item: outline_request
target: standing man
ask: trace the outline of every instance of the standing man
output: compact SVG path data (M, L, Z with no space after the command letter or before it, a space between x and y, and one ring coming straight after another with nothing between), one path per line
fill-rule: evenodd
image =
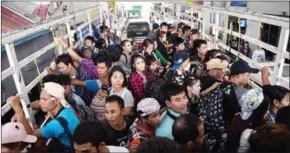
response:
M175 121L180 115L185 114L187 113L188 107L187 109L188 103L188 99L186 95L183 87L179 85L172 83L168 84L166 84L163 89L167 89L165 90L164 91L165 101L167 108L167 109L161 116L161 121L160 125L156 130L155 135L156 133L156 136L166 137L172 140L174 139L172 133L172 128Z
M137 108L137 112L139 116L134 122L130 129L131 131L129 138L129 148L130 152L135 152L137 148L142 141L155 136L155 129L159 126L160 122L160 107L161 107L157 100L153 98L145 98L138 103Z

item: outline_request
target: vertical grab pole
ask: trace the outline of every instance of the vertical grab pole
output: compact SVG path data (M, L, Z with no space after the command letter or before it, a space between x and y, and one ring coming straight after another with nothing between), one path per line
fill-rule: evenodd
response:
M281 83L278 81L278 77L281 77L282 75L285 62L284 61L285 59L283 55L286 51L287 49L287 45L289 37L289 29L282 28L280 37L279 39L279 43L278 48L282 50L282 52L280 52L276 55L275 62L274 70L273 74L278 74L272 76L272 80L271 80L273 84L275 84L279 85Z
M66 24L67 33L69 37L69 43L71 47L73 44L73 36L71 30L70 24L68 21Z
M92 33L92 28L91 21L92 23L90 12L87 12L87 14L89 25L89 35L93 36L92 35L93 31Z
M191 9L191 14L190 19L191 23L191 27L195 29L193 21L194 21L193 18L193 13L194 9L193 11L194 7L193 3L192 2Z
M206 22L204 16L205 18L204 13L204 9L202 9L201 12L202 16L201 14L202 20L202 39L205 39L205 29L206 25L205 27Z
M36 123L31 109L26 106L29 104L30 104L30 100L28 96L28 92L24 82L24 79L20 67L19 69L18 60L15 51L14 44L12 43L8 43L10 44L5 44L5 47L9 63L11 67L12 67L14 72L13 75L14 82L18 93L21 93L21 104L26 118L27 118L31 125L35 125Z

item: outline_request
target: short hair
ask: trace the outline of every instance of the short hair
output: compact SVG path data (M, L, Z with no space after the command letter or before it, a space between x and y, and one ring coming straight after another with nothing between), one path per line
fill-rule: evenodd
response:
M197 42L196 46L197 44L197 48L200 48L202 44L207 44L207 42L206 41L202 39L198 39Z
M182 28L182 33L186 33L185 32L190 30L192 28L190 26L186 25L185 24Z
M94 121L85 120L87 121L82 121L76 128L73 135L73 141L78 144L81 145L86 143L90 143L97 148L98 148L101 142L107 142L107 136L105 133L105 131L102 125L99 121Z
M173 125L172 132L174 139L178 144L185 144L190 141L195 141L199 135L199 128L198 128L201 123L201 122L197 116L193 114L183 114L176 119Z
M124 81L122 85L123 87L127 87L128 86L128 82L126 76L126 74L123 68L119 66L115 66L111 68L109 75L109 85L111 86L112 85L111 80L111 78L115 71L116 72L117 71L122 73L123 77L124 77Z
M101 38L97 40L95 46L97 47L95 48L103 49L105 45L106 42L105 39Z
M64 53L66 54L62 54L57 57L55 61L56 65L57 65L62 62L63 63L68 66L70 63L73 67L73 61L71 57L68 53Z
M106 63L104 64L108 67L106 68L110 68L112 64L112 59L110 57L103 55L101 57L100 55L97 59L95 64L97 65L101 63Z
M42 83L52 82L57 83L63 86L70 85L71 85L71 79L69 75L61 74L48 74L50 75L46 75L42 80Z
M211 59L215 57L216 55L220 53L221 55L222 53L222 51L218 49L210 49L212 50L208 50L208 51L204 57L205 58L201 61L203 62L207 62Z
M104 25L103 25L101 26L100 27L100 32L102 33L109 30L109 27Z
M181 44L185 42L184 41L182 38L178 37L175 39L174 46L176 47Z
M178 152L177 145L175 142L165 137L153 137L148 139L147 139L141 142L141 143L137 149L136 153L176 153Z
M184 93L184 88L181 86L177 84L173 83L167 83L169 84L165 84L163 88L164 97L165 99L164 98L165 102L167 99L169 102L171 97L182 93L183 91Z
M288 130L283 126L278 124L266 124L258 128L251 134L249 139L250 147L250 152L282 152L284 153L289 152L290 135Z
M89 40L93 43L95 43L96 42L94 37L92 36L88 36L86 37L85 37L84 41Z
M162 22L160 25L160 29L161 28L164 26L168 27L168 24L166 22Z
M112 62L118 62L122 54L122 48L119 46L113 45L109 45L105 51L103 53L104 55L109 57L110 59L111 57Z
M121 47L124 47L127 42L131 43L131 41L130 41L126 39L127 40L123 40L121 43Z
M152 45L150 44L154 45L154 42L150 39L145 39L142 44L142 47L148 48L150 46L148 45Z
M150 65L154 62L158 61L158 59L153 55L149 55L147 56L146 57L146 64L148 65L148 69Z
M119 97L121 96L116 95L112 95L108 97L107 96L105 103L105 104L113 102L117 102L120 108L123 109L124 107L124 102L123 98Z
M277 112L276 119L275 118L276 123L284 124L286 127L287 125L287 127L290 132L290 120L289 115L290 117L289 113L290 115L290 106L286 106L288 107L285 107L281 109Z

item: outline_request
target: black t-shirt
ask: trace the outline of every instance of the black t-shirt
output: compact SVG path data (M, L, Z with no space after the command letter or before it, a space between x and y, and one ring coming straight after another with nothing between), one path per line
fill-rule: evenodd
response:
M130 127L132 123L132 121L128 119L125 119L126 123L126 127L123 130L119 131L112 128L106 120L105 120L102 122L106 133L108 137L108 140L107 145L119 146L123 147L127 147L128 143L128 138L130 130Z

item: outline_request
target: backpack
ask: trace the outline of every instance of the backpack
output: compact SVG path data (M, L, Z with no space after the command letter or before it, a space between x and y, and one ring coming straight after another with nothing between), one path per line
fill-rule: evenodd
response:
M79 116L80 116L82 120L86 121L86 120L95 122L96 121L98 120L96 113L94 110L86 105L71 105Z
M171 83L171 80L168 80L172 77L173 71L169 69L165 74L164 77L161 77L152 82L151 86L147 86L145 90L145 93L146 97L150 97L154 98L158 101L162 103L160 104L163 106L165 106L165 104L163 104L164 99L163 94L163 87L166 83L166 82L170 81Z
M99 96L95 95L93 99L90 107L93 109L96 114L96 117L100 120L106 119L105 118L105 102L106 98L104 97Z

